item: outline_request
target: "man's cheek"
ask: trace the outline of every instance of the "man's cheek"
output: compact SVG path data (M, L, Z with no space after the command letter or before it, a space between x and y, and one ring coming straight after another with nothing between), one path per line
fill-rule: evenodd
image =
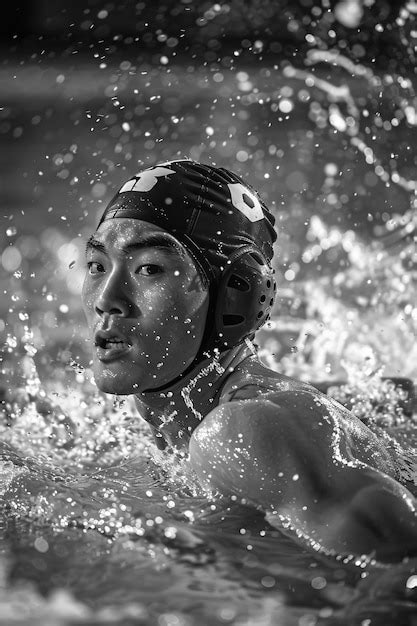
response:
M95 316L91 310L87 309L88 310L84 310L85 318L86 316L87 325L89 332L92 333L95 331Z
M188 317L192 318L197 315L201 313L204 309L205 304L207 296L203 293L198 295L194 294L189 300L187 304L187 311Z

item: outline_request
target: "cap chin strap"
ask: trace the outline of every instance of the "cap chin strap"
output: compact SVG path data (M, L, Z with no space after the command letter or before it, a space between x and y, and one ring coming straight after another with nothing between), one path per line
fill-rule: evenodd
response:
M202 352L201 347L196 356L189 366L180 374L175 378L166 384L159 387L144 390L141 394L148 394L161 393L168 392L172 388L176 386L179 382L185 379L195 369L197 365L210 357L210 352ZM217 358L217 355L214 355L214 358Z

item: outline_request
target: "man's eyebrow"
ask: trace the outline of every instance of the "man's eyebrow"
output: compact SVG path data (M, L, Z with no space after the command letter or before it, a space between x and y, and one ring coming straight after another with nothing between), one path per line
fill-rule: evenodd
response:
M103 243L94 238L94 236L91 236L88 240L86 244L86 252L87 252L91 249L106 253L106 251L105 247Z
M133 242L123 246L122 251L127 253L146 248L152 248L152 247L166 250L168 252L176 254L180 256L184 256L184 250L179 242L172 238L162 234L157 233L144 236L140 241ZM92 249L107 254L106 246L92 235L88 240L86 244L86 252Z

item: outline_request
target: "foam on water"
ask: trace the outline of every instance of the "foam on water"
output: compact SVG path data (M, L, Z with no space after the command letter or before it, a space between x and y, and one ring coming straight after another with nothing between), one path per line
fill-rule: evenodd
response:
M404 612L413 597L414 560L401 567L383 565L371 558L329 553L282 519L279 524L243 503L226 501L204 491L188 466L186 454L162 453L152 443L150 433L127 400L107 401L94 391L86 373L78 368L70 391L50 381L48 391L39 384L36 398L33 393L34 370L30 366L30 388L6 402L1 437L4 554L1 559L5 583L0 601L3 611L0 623L41 624L47 614L54 624L144 623L191 624L196 617L217 624L231 623L248 626L252 623L299 623L300 618L316 623L345 618L353 599L361 609L371 610L375 589L387 584L384 572L389 569L397 587L390 589L390 605ZM399 459L405 448L391 435ZM413 467L407 477L416 478ZM56 427L57 423L65 424L63 430Z

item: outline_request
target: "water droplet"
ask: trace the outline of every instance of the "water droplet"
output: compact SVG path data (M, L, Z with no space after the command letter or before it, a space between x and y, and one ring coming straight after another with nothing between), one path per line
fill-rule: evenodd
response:
M12 336L8 336L6 340L6 344L11 348L16 348L17 346L17 341L16 337Z
M49 549L49 545L47 541L42 537L39 537L35 539L34 546L36 550L42 553L46 553Z
M25 351L30 355L28 356L34 357L37 352L37 350L34 346L30 344L26 344L24 347Z
M413 575L409 577L406 583L406 588L409 589L413 589L417 587L417 575Z
M324 588L327 584L327 582L325 578L321 576L316 576L318 577L313 578L311 582L311 586L315 589L319 590Z

